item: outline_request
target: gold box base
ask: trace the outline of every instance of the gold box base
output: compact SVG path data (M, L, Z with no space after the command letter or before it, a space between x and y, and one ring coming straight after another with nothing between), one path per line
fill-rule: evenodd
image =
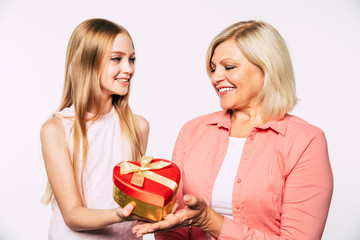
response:
M127 195L120 190L114 185L113 192L113 196L114 200L118 203L120 207L125 207L128 203L132 202L136 202L136 207L134 209L132 213L141 217L142 217L155 221L160 221L164 219L169 212L171 212L173 206L176 200L176 197L173 197L173 198L167 205L163 207L155 206L151 204L139 200Z

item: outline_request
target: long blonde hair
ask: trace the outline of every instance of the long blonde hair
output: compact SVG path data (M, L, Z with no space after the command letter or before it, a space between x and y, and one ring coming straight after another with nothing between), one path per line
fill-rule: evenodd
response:
M298 100L296 96L295 79L291 58L287 47L285 41L276 29L268 23L261 21L249 20L251 21L242 21L234 24L228 27L218 34L211 42L207 52L206 61L207 74L211 76L211 61L216 47L223 42L229 40L234 40L242 52L251 62L259 67L263 71L265 76L263 88L259 96L262 102L262 119L266 121L273 119L281 119L290 111L294 108Z
M80 186L81 195L85 204L83 185L83 170L86 164L86 159L88 151L87 124L88 121L96 121L102 112L101 99L100 76L111 51L113 43L118 34L126 34L132 40L131 36L126 29L119 25L104 19L90 19L83 22L76 27L71 36L67 48L65 70L65 78L62 98L59 111L74 105L75 112L73 129L72 129L74 137L72 163L76 181L78 186ZM115 110L118 114L121 128L128 140L131 148L131 160L138 161L143 154L143 146L137 121L129 106L129 98L130 86L127 94L123 96L113 95L112 102ZM51 201L52 190L50 184L48 183L42 202L47 204ZM90 106L94 108L95 112L91 119L86 118ZM82 157L81 171L79 165L80 153ZM80 177L80 183L77 181ZM81 175L77 176L80 171ZM82 144L82 152L80 150Z

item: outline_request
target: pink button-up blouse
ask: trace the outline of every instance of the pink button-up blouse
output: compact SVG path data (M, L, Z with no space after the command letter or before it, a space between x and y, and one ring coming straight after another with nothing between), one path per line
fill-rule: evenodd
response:
M288 115L279 121L271 121L262 126L254 128L246 141L239 166L233 166L238 169L233 184L225 187L232 188L232 203L233 219L225 217L219 239L295 239L299 240L314 239L320 239L325 225L333 189L333 177L328 155L327 144L323 131L316 127L295 116ZM184 193L202 197L210 206L213 186L227 151L230 124L230 112L225 110L196 118L186 123L179 133L173 154L173 161L181 168L182 177L177 196L181 204ZM180 229L155 234L156 239L205 239L206 235L201 229L193 227L187 227Z

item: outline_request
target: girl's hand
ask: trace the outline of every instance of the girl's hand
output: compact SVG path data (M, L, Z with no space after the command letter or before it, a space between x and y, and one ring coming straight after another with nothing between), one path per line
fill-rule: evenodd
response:
M132 219L129 219L133 217L136 215L131 215L132 211L133 211L135 206L131 203L128 204L123 208L120 207L116 209L117 216L118 215L121 219L121 221L128 221Z
M223 216L217 213L207 206L206 202L201 198L195 196L189 195L185 195L183 199L185 206L184 208L168 215L165 220L155 223L150 223L138 222L133 228L133 232L139 237L145 234L149 233L165 231L176 228L180 228L185 227L190 225L193 226L198 227L208 232L215 237L219 236L223 223Z
M146 222L153 222L152 220L146 219L136 215L132 214L131 214L134 209L136 205L134 202L131 202L128 204L123 208L120 207L116 209L116 213L119 218L120 216L120 218L119 222L128 221L134 221L134 220Z

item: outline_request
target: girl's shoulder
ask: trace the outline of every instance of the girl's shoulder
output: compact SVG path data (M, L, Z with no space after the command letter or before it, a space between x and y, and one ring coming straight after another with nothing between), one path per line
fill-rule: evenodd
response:
M61 137L66 135L66 129L71 127L73 125L74 117L74 109L72 105L71 107L65 108L59 112L53 113L51 117L45 121L41 127L40 131L40 135L41 139L45 139L43 138L49 139L55 137Z
M53 138L57 138L65 135L64 127L62 122L61 119L55 116L53 116L44 122L40 129L40 136L41 140L43 140L47 141Z
M53 116L57 116L61 118L65 118L69 119L74 118L75 114L75 110L73 105L69 106L71 107L67 107L58 112L54 113Z
M139 128L141 132L149 132L149 130L150 126L148 121L144 117L140 115L134 114L135 117L138 123Z

